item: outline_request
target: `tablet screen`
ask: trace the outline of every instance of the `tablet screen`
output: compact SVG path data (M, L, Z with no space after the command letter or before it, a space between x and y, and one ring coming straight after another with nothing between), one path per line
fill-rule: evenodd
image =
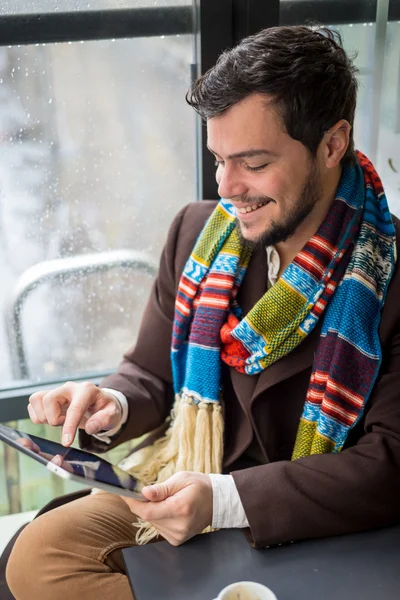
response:
M31 456L46 466L58 454L61 458L61 463L57 464L66 471L77 476L85 479L84 483L96 487L96 482L107 484L125 490L140 493L140 486L137 480L127 473L103 459L95 455L85 451L73 448L67 448L59 443L48 440L7 427L0 424L0 439L16 447L20 446L22 452Z

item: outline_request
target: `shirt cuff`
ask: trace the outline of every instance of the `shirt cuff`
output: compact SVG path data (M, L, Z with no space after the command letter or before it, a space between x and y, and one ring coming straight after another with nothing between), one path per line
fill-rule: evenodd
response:
M210 474L213 492L213 510L212 529L233 528L241 528L248 527L249 525L240 497L232 476L230 475Z
M92 435L94 437L107 444L111 444L111 437L117 434L126 422L128 418L129 407L126 396L123 393L113 389L107 388L101 388L104 392L108 392L114 396L118 402L121 408L121 419L114 428Z

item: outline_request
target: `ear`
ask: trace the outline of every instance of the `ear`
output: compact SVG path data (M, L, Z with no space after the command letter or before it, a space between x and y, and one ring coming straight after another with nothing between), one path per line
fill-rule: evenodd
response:
M351 126L346 120L342 119L325 132L323 140L323 155L326 168L333 168L338 166L345 153L348 148L351 128Z

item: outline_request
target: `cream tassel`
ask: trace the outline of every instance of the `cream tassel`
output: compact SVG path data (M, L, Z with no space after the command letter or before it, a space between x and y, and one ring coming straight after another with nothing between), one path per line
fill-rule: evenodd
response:
M149 448L143 449L142 462L138 461L134 454L121 462L120 466L139 480L142 485L150 485L156 483L161 483L177 472L183 470L207 473L221 473L222 467L223 443L223 418L221 408L218 404L200 402L198 405L188 396L176 397L175 405L171 413L171 424L164 437L158 440ZM139 528L135 538L138 545L146 544L158 535L156 529L148 523L140 520L133 525Z
M212 450L211 433L210 410L209 412L210 405L202 402L198 405L198 409L196 421L196 427L194 439L194 462L191 470L207 474L211 472L211 456Z
M211 473L220 473L222 469L223 449L224 423L221 405L215 403L212 408L212 468Z
M193 441L195 437L197 422L197 407L192 400L187 400L186 402L182 402L180 407L181 415L181 424L179 450L177 464L177 471L192 470L192 466L194 463L194 455L195 451Z

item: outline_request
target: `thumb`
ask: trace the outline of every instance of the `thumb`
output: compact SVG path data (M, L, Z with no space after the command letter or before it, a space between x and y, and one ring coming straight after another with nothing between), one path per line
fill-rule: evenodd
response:
M96 434L104 430L108 430L112 429L115 425L112 421L121 416L116 413L115 409L113 405L107 405L103 409L99 410L88 419L85 425L85 431L90 435Z
M165 500L169 497L172 496L184 487L182 480L181 474L175 474L164 482L147 486L142 489L142 493L147 500L154 502L160 502Z

